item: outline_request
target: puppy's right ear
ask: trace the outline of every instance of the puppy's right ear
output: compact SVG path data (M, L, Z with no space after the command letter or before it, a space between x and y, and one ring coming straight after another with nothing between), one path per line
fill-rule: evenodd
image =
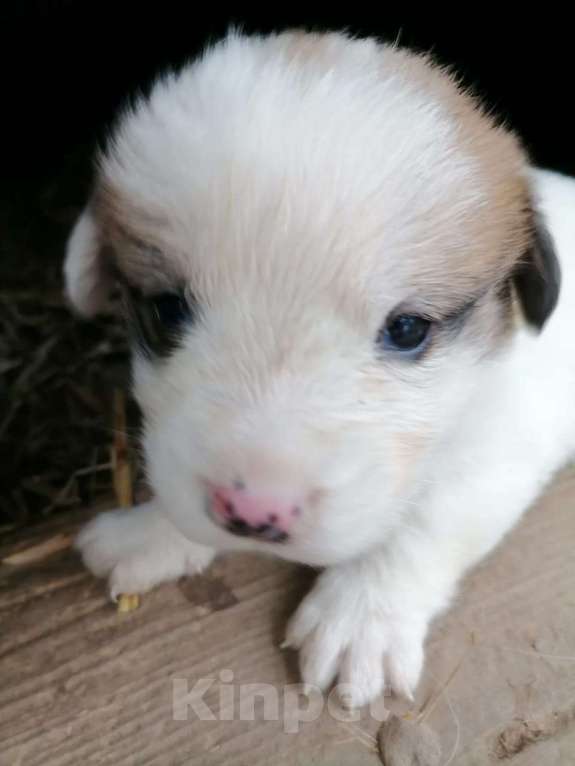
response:
M87 317L92 316L106 309L113 285L113 279L97 221L88 205L82 213L73 228L68 240L64 265L64 273L66 294L73 307L82 315Z
M540 331L555 309L559 296L561 281L561 270L551 235L547 229L541 215L533 212L532 217L533 240L523 259L518 263L514 276L514 282L525 318L531 326Z

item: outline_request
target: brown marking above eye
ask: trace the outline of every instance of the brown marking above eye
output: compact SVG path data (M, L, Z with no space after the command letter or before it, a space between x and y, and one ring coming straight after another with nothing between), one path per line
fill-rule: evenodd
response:
M415 314L432 322L440 324L450 322L465 317L488 293L492 285L488 285L476 290L473 294L464 296L449 294L438 296L434 288L429 291L433 298L427 297L407 300L399 304L393 311L393 315L405 314L410 315Z
M114 243L114 261L117 269L129 283L136 286L146 293L158 293L162 291L169 291L176 284L181 281L178 274L174 273L173 262L160 248L132 237L117 237Z
M133 206L103 180L99 184L93 198L93 208L111 254L111 261L116 272L132 285L147 293L157 293L170 290L174 286L186 280L181 270L181 262L170 254L169 249L160 242L158 233L169 228L167 220L160 220Z

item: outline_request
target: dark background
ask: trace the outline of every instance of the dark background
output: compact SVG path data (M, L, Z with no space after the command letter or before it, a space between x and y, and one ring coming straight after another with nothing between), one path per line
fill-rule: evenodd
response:
M130 95L144 89L158 72L170 65L180 65L200 51L207 41L218 39L232 23L251 31L267 31L288 26L347 28L354 33L376 35L424 51L432 51L440 61L453 65L489 107L519 133L536 163L575 174L575 134L572 112L575 33L567 16L539 7L536 15L523 14L507 21L493 10L472 7L469 13L421 12L404 3L386 3L375 12L342 11L304 12L282 9L242 12L240 6L202 5L186 1L158 0L148 4L129 0L40 0L5 0L0 15L0 56L2 120L1 196L16 197L35 216L40 190L57 197L64 208L85 194L90 178L90 161L93 145L102 140L113 116Z
M347 29L355 33L375 35L432 53L442 62L453 65L495 114L505 119L522 137L535 163L575 174L575 134L572 115L574 34L566 12L562 15L542 7L506 20L495 10L473 6L450 12L423 12L406 4L382 3L376 12L360 12L356 6L329 12L299 11L278 6L255 12L166 0L152 3L98 0L57 1L4 0L0 14L0 115L0 506L10 526L66 506L89 502L94 485L90 467L103 461L109 441L109 392L114 384L125 385L126 346L111 319L90 326L73 321L61 300L61 263L66 235L90 188L93 147L104 138L112 116L130 95L146 88L153 76L167 66L183 64L234 22L248 31L267 31L288 26ZM91 484L70 479L76 470L88 470Z
M385 3L376 12L362 13L349 9L330 12L282 12L281 8L244 14L238 4L233 12L214 5L202 9L198 3L156 0L147 7L144 2L92 0L30 2L19 0L2 13L1 36L4 128L8 130L10 142L4 145L3 169L16 178L37 176L38 171L55 172L77 147L96 138L129 92L146 84L157 71L170 64L179 64L198 52L208 39L217 39L232 22L250 31L266 31L287 26L347 28L356 33L376 35L427 51L457 68L496 112L504 116L521 133L537 162L575 172L575 154L570 104L573 94L573 35L568 17L539 6L536 17L524 14L506 22L492 10L471 7L470 14L410 11L407 4Z

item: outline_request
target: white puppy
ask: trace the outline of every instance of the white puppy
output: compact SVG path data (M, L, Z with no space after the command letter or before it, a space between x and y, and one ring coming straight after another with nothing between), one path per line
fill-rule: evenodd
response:
M488 117L449 75L422 57L371 41L336 35L289 33L265 38L231 35L178 74L169 74L120 119L108 148L99 158L94 194L70 238L65 269L70 300L85 315L101 309L114 283L121 286L134 339L134 389L144 415L144 447L154 500L134 512L117 511L99 516L80 534L78 545L90 570L109 579L112 593L138 592L205 567L216 551L260 551L326 569L289 624L286 643L300 649L303 681L324 687L336 678L351 685L345 702L359 706L380 693L386 683L411 696L422 668L424 638L431 619L448 605L463 572L496 546L575 447L575 181L531 169L516 138Z

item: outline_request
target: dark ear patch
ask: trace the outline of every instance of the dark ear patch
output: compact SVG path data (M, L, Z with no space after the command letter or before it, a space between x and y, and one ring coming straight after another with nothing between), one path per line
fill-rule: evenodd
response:
M561 278L561 272L559 263L552 238L539 214L533 214L534 225L533 238L530 247L515 269L513 276L513 280L523 312L529 324L541 330L555 308L559 297Z

